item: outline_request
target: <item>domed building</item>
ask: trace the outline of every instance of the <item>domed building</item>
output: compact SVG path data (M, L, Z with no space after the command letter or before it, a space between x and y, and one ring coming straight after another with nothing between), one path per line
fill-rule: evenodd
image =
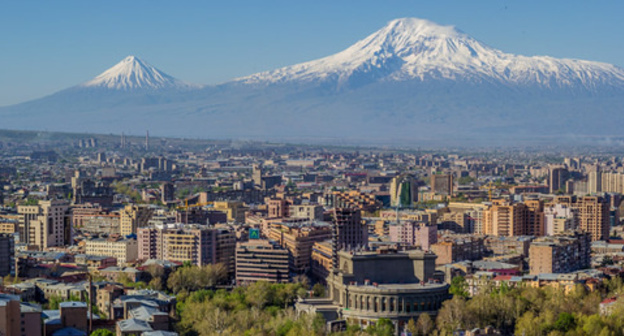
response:
M350 324L359 324L364 328L382 318L390 319L395 325L397 332L411 319L417 320L420 314L425 313L435 316L445 300L450 298L448 291L449 285L443 282L443 273L435 271L436 255L422 250L399 252L391 250L361 252L349 251L338 251L339 268L332 270L327 278L327 283L329 290L329 298L300 300L297 304L297 310L323 314L328 321L345 321Z

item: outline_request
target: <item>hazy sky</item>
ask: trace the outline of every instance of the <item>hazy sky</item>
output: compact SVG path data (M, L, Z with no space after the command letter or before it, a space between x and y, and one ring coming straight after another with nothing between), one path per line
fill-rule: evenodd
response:
M0 106L12 104L43 96L85 81L99 74L128 55L136 55L169 74L186 81L202 84L216 84L232 78L314 59L338 52L380 28L393 18L416 17L447 25L453 25L490 46L511 53L585 59L606 62L624 66L624 1L543 1L465 0L453 1L435 0L380 1L376 0L254 1L75 1L5 1L0 3Z

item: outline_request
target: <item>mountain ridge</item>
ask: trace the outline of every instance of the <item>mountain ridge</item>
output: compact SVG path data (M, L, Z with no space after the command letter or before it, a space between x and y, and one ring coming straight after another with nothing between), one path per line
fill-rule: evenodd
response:
M135 57L126 58L91 81L36 100L0 109L4 124L14 128L69 130L74 128L100 132L130 132L132 127L148 128L151 133L172 136L269 139L369 139L373 141L450 141L454 139L490 139L500 143L536 137L554 138L558 135L589 136L619 133L624 123L624 69L605 63L538 56L530 57L505 53L484 44L451 26L442 26L425 20L405 18L391 21L384 27L342 51L323 58L235 79L218 85L197 86L177 80Z
M558 59L547 56L524 56L505 53L484 44L452 26L442 26L426 20L411 18L394 19L379 30L342 51L323 58L235 79L232 81L250 84L269 84L282 83L295 80L312 81L338 77L338 82L344 82L351 75L359 70L379 70L382 66L389 65L389 70L381 76L384 80L438 79L479 78L510 82L522 85L539 84L546 87L555 85L563 87L579 83L590 89L597 84L612 84L616 82L624 82L624 69L605 63L571 59ZM596 81L594 73L600 73L600 78Z
M137 57L130 55L125 58L93 79L79 85L76 87L83 88L103 88L119 90L133 90L137 89L158 90L175 88L176 89L182 89L199 88L199 86L190 84L177 79L163 72Z

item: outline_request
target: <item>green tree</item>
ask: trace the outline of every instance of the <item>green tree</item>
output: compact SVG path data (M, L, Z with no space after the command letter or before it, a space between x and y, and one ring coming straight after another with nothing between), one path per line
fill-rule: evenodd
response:
M430 335L432 332L434 328L434 323L430 316L426 313L421 313L416 323L416 333L413 334L416 335Z
M106 329L99 329L94 331L93 331L90 336L114 336L116 335L112 332Z
M467 308L466 300L463 297L455 296L450 300L445 301L438 313L436 324L439 330L448 334L452 333L452 331L462 328L466 328L468 324L468 320L470 313Z
M457 296L464 298L466 298L469 296L468 289L468 285L464 277L462 276L455 276L451 281L449 291L452 295Z
M313 295L316 297L324 297L325 295L325 288L322 284L318 283L317 283L312 287Z
M576 324L574 316L572 314L563 312L565 313L560 314L557 320L554 325L555 329L562 332L566 332L574 328Z
M382 336L392 336L395 334L394 330L394 326L391 320L385 318L381 318L373 325L369 326L365 331L371 335Z

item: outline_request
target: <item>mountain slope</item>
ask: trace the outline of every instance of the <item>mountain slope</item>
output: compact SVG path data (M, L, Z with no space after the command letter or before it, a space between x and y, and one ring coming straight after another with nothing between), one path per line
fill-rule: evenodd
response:
M88 88L103 88L119 90L133 90L142 89L146 90L179 89L186 89L194 87L160 71L146 62L134 56L128 56L120 62L88 82L79 85L79 87Z
M508 54L485 45L457 29L417 19L398 19L341 52L321 59L236 79L220 85L200 87L184 83L133 57L127 58L91 81L37 100L0 109L3 128L75 131L143 133L148 128L152 134L171 136L215 138L243 138L340 143L443 144L514 144L525 142L579 139L617 135L624 125L624 69L608 64L542 56L530 57Z
M464 33L449 26L441 26L426 20L410 18L392 20L385 27L343 51L325 58L241 78L236 81L249 84L269 84L299 81L324 81L333 80L342 83L355 79L357 85L358 75L365 74L367 79L395 81L438 79L469 79L475 81L495 81L507 84L524 85L538 85L546 87L568 87L581 84L585 89L592 89L601 84L620 85L624 80L624 70L609 64L594 62L547 57L543 56L529 57L507 54L487 46Z

